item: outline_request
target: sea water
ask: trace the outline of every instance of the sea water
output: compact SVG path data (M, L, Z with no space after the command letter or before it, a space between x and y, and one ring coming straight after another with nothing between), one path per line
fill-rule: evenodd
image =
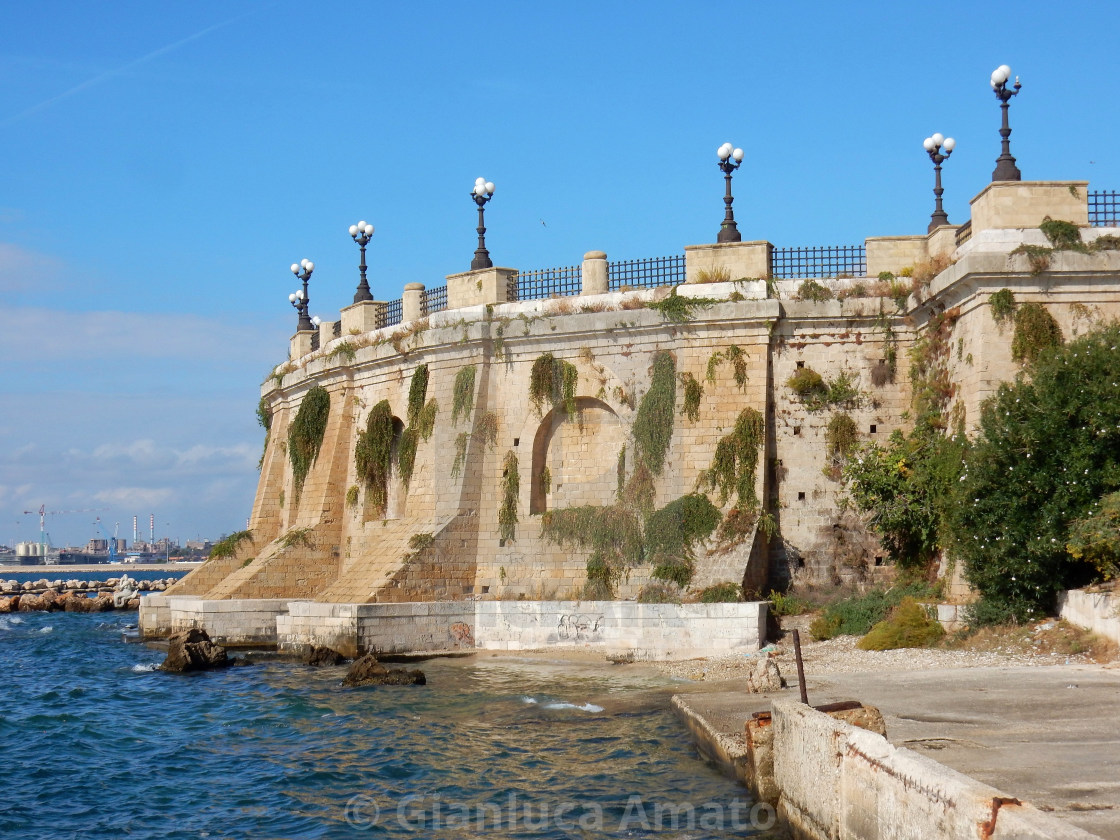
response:
M483 653L468 658L424 661L427 686L341 688L345 668L311 668L279 659L211 672L181 675L156 671L162 651L120 640L135 614L30 613L0 616L0 837L38 838L414 838L771 837L772 811L702 760L667 705L673 685L648 668L549 662Z

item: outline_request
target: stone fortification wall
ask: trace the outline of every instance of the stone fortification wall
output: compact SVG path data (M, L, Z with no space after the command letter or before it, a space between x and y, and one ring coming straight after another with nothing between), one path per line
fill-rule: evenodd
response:
M1012 325L993 320L989 296L1003 288L1012 290L1018 303L1040 302L1055 316L1067 339L1120 312L1120 262L1115 251L1053 253L1046 271L1037 274L1017 246L1046 243L1038 228L1047 202L1083 225L1084 183L994 184L980 195L970 237L958 247L956 227L945 226L924 237L881 237L867 242L867 265L898 275L920 258L941 260L906 300L877 276L816 281L836 300L798 300L801 281L745 276L737 282L687 283L675 294L708 300L676 316L651 306L668 298L670 289L603 293L604 255L588 254L584 295L540 301L505 303L507 268L452 277L449 310L378 330L367 303L343 311L341 337L321 332L322 347L312 353L305 333L292 340L300 355L278 369L261 390L273 418L251 523L255 543L221 568L191 573L180 591L211 598L301 597L328 603L396 602L435 599L579 599L586 579L587 548L548 543L540 533L544 512L582 505L611 506L634 474L634 423L658 353L672 354L678 379L673 427L663 471L652 481L655 508L701 488L719 442L748 407L764 416L764 438L753 490L777 529L772 539L758 529L734 545L717 548L714 540L697 548L694 588L731 580L757 590L792 579L824 583L866 581L884 573L883 552L857 516L842 504L842 485L827 446L829 424L842 414L849 417L858 443L882 441L912 420L908 353L936 335L953 428L975 431L982 400L1021 370L1010 354ZM438 405L430 438L418 441L413 474L407 486L394 467L382 512L358 473L354 446L375 404L388 400L399 439L407 424L409 387L422 364L428 371L427 399ZM330 393L330 412L321 450L298 492L287 452L288 431L304 397L314 385ZM688 280L710 279L722 264L732 276L768 267L772 245L751 242L686 248ZM576 370L573 416L557 405L534 406L529 398L533 365L547 352ZM815 403L797 396L788 383L805 368L829 383L846 382L848 398ZM452 420L456 376L472 365L476 373L467 410ZM632 599L650 582L650 566L639 564L619 583L615 596ZM690 375L704 387L695 420L683 414L684 378ZM514 533L503 536L499 523L506 487L516 484ZM708 491L726 516L735 502ZM420 292L410 285L409 312L416 315ZM1085 240L1116 229L1085 229Z

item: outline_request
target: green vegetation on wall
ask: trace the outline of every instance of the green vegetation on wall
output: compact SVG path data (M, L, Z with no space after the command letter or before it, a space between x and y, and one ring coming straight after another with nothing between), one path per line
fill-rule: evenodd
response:
M747 353L737 345L733 344L724 351L716 351L708 359L706 374L706 380L713 385L716 381L716 377L719 365L728 360L732 364L733 374L738 389L743 390L747 383Z
M358 476L365 485L373 508L377 513L384 513L388 498L388 483L391 471L391 461L394 432L392 411L388 400L382 400L373 407L368 417L365 430L360 431L355 449L355 460Z
M517 512L519 489L518 459L513 451L509 450L503 462L503 471L500 486L500 492L501 504L498 517L500 538L505 542L514 541L518 517Z
M796 297L801 300L817 302L822 302L833 299L834 296L831 290L812 279L806 279L799 286L796 293Z
M684 397L681 414L685 416L692 422L697 422L699 418L699 408L703 393L703 387L690 371L679 375Z
M674 286L667 297L659 301L650 301L645 304L648 308L658 311L664 319L672 322L681 323L691 320L695 309L706 308L721 302L717 299L705 297L690 297L682 296L677 293L678 286Z
M690 583L694 572L693 544L710 537L720 523L721 513L711 502L706 495L694 493L682 497L654 512L646 519L644 531L645 554L653 565L652 577L685 586Z
M637 456L656 476L661 474L673 431L676 393L676 361L669 351L659 351L654 354L650 386L639 405L633 427L633 434Z
M576 389L578 381L578 371L574 365L566 361L556 358L550 353L544 353L535 360L530 375L529 398L538 414L544 414L544 406L559 407L570 417L576 417Z
M401 435L397 451L397 460L398 470L405 487L409 487L414 470L417 449L420 439L428 440L433 432L436 416L438 412L438 402L434 399L426 400L429 373L427 364L421 364L414 371L409 390L407 409L408 425Z
M961 313L958 306L932 316L925 331L909 351L910 363L911 398L915 427L920 430L927 428L942 429L946 427L944 412L955 390L949 375L948 364L951 346L951 333Z
M1002 324L1014 315L1016 304L1014 294L1009 288L1004 288L992 294L989 298L989 303L992 315L997 324Z
M457 424L460 417L469 417L473 406L476 372L476 365L468 365L458 371L455 378L453 388L452 425Z
M760 504L754 489L759 454L764 438L765 423L762 414L749 406L740 412L732 431L719 440L710 466L701 476L702 481L712 490L718 490L722 507L734 493L736 507L742 510L757 510Z
M1067 551L1076 560L1091 563L1104 580L1111 580L1120 575L1120 492L1113 492L1103 496L1097 503L1093 503L1085 516L1072 523L1067 543Z
M858 430L855 422L849 414L838 412L830 418L826 431L826 465L824 469L825 476L837 481L841 476L843 465L854 451L858 442Z
M428 364L421 364L415 369L410 383L407 406L407 426L416 426L425 402L429 377Z
M233 557L241 543L252 540L252 530L243 530L229 535L212 546L209 555L209 559L216 559Z
M461 469L465 459L467 446L470 434L466 432L462 432L457 435L455 443L455 453L451 471L451 478L458 478L461 473Z
M330 409L330 397L327 391L317 384L309 390L302 401L288 433L288 454L292 466L294 483L297 499L301 491L305 479L320 450L325 432Z
M263 461L269 444L272 421L272 414L271 405L267 397L262 396L258 403L256 414L259 425L265 430L265 436L261 454L257 464L258 471L262 469L263 465Z
M1015 314L1015 324L1011 347L1013 359L1020 362L1034 363L1043 351L1050 348L1061 346L1063 338L1060 326L1046 308L1040 303L1031 302L1022 305Z

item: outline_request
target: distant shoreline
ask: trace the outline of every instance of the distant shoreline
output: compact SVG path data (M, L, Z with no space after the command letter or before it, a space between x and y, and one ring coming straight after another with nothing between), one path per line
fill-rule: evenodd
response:
M20 565L0 565L0 575L16 573L23 574L41 573L46 577L54 579L74 576L70 573L106 572L155 571L171 571L182 570L189 571L202 565L201 561L171 563L101 564Z

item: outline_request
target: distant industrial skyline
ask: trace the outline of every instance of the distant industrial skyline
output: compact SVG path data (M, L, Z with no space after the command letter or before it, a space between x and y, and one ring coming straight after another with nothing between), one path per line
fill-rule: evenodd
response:
M264 435L254 418L259 384L285 356L296 318L286 299L296 286L287 266L305 257L315 261L310 311L328 319L353 299L359 254L346 228L362 219L376 227L367 252L373 295L392 301L408 281L442 286L445 275L468 269L476 243L472 185L480 175L497 186L486 212L488 248L496 265L527 269L577 264L586 250L605 250L611 259L663 256L715 239L724 213L716 149L728 141L746 152L734 179L736 219L744 240L767 239L778 245L858 244L867 236L923 233L933 209L933 169L921 141L938 131L958 142L943 172L945 210L954 224L969 218L968 201L988 183L999 151L999 104L988 85L992 69L1007 63L1024 85L1011 104L1012 150L1026 180L1087 179L1095 189L1120 189L1115 109L1101 106L1100 91L1112 78L1118 7L1104 3L968 7L945 13L887 3L712 4L608 3L445 5L438 10L399 4L309 7L289 0L225 3L204 0L189 4L115 4L111 9L68 1L9 5L0 52L0 298L5 304L3 406L0 412L0 542L37 539L38 519L21 511L95 508L131 534L131 517L156 513L156 537L214 537L246 527ZM55 544L83 544L95 534L92 517L61 516L47 524Z

